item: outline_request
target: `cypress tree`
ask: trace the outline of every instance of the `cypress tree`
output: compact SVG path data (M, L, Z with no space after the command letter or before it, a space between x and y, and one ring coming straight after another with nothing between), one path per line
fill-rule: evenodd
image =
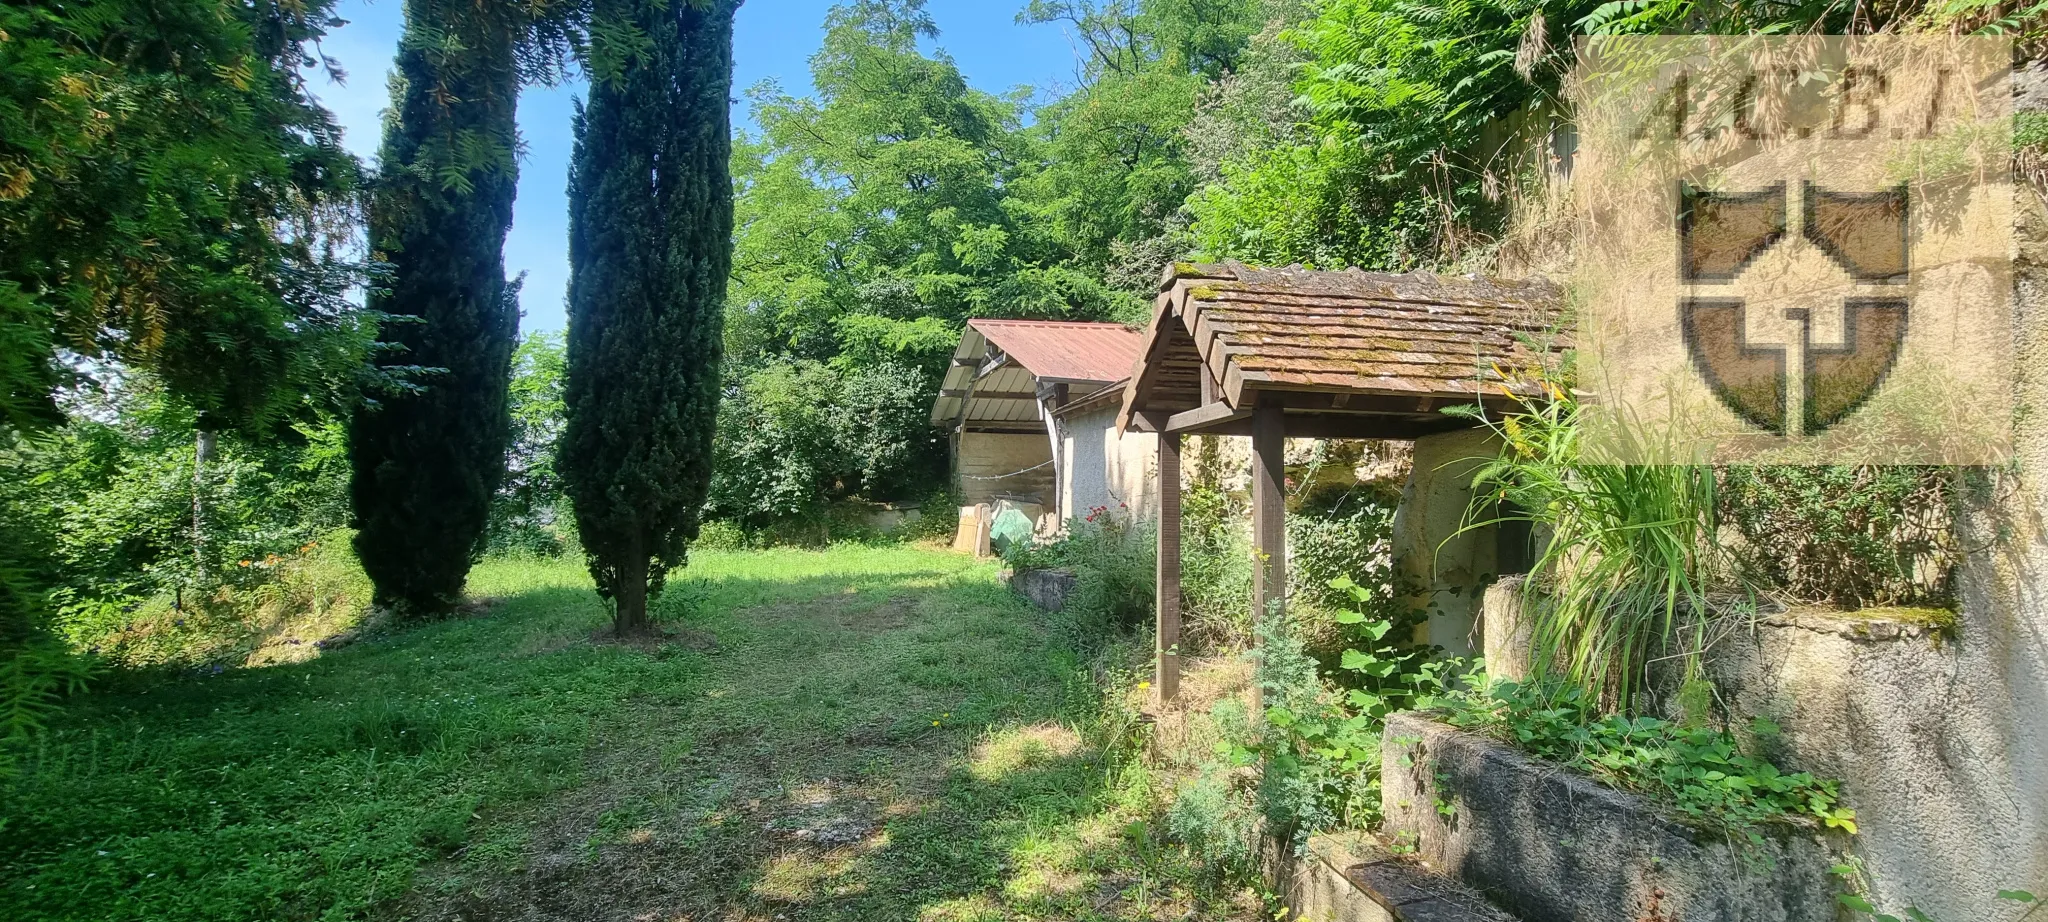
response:
M502 246L513 217L517 175L515 110L520 83L521 4L467 0L405 0L405 26L392 83L394 113L388 118L369 224L373 255L388 264L390 275L369 299L369 308L385 314L378 363L420 369L415 387L387 395L355 414L351 440L356 551L375 588L376 601L410 617L445 613L456 604L484 532L491 500L502 478L509 427L507 391L518 323L517 286L504 278Z
M557 460L600 594L614 606L615 628L621 636L649 632L648 600L661 591L665 572L683 562L709 488L713 433L719 392L722 326L734 222L729 160L734 0L619 0L616 19L593 22L593 45L624 50L611 60L597 59L587 102L578 109L570 183L570 278L566 399L568 418Z

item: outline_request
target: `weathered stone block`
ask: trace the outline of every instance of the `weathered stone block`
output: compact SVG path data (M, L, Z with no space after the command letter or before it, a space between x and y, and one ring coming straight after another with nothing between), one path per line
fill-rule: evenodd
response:
M1828 872L1836 859L1820 834L1790 826L1768 830L1765 846L1737 845L1722 835L1679 822L1649 802L1490 739L1406 713L1390 717L1383 743L1383 804L1390 836L1415 846L1419 856L1446 875L1464 881L1527 922L1623 922L1642 918L1683 922L1835 922L1840 887Z
M1009 574L1008 581L1012 589L1042 609L1056 612L1062 610L1077 584L1077 578L1072 572L1064 570L1021 570Z

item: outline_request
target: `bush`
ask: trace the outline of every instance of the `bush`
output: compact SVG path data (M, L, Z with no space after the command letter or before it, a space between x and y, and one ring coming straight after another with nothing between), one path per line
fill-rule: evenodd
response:
M1282 620L1268 618L1259 624L1260 654L1257 680L1263 696L1264 724L1255 754L1261 764L1259 806L1273 833L1302 847L1311 835L1330 830L1378 824L1380 723L1370 716L1347 711L1337 690L1324 682L1295 632Z
M1149 624L1154 613L1156 566L1156 544L1151 528L1134 527L1128 516L1099 506L1083 519L1070 520L1064 534L1048 542L1018 542L1005 551L1005 563L1014 569L1066 569L1076 574L1076 586L1064 609L1083 631L1119 632Z
M1721 473L1721 515L1744 538L1734 553L1741 568L1759 583L1803 601L1827 603L1847 609L1873 605L1953 605L1954 575L1961 554L1955 537L1955 472L1936 467L1813 466L1729 467Z
M1167 811L1166 826L1169 836L1181 843L1194 863L1210 881L1219 881L1241 874L1247 876L1254 865L1253 844L1257 836L1257 815L1236 795L1227 763L1210 763L1193 779L1179 787Z
M1189 655L1240 648L1250 635L1250 597L1252 589L1251 547L1244 509L1217 485L1199 485L1184 494L1182 539L1183 649Z
M1365 484L1345 489L1327 490L1311 496L1288 519L1290 602L1303 603L1329 611L1351 608L1356 600L1348 590L1332 587L1340 577L1380 591L1383 596L1392 598L1394 578L1392 547L1392 525L1400 494L1383 484Z
M846 370L822 363L802 360L773 362L748 374L721 404L715 448L717 459L706 518L730 521L748 533L753 544L822 544L832 539L831 506L836 501L856 496L873 501L905 499L921 486L943 479L946 446L927 418L934 387L921 372L896 363Z
M1714 632L1708 593L1728 577L1727 555L1718 542L1716 477L1706 466L1593 464L1580 462L1581 407L1566 391L1547 381L1533 381L1545 387L1545 397L1525 398L1521 408L1500 419L1481 418L1503 443L1500 457L1484 460L1473 477L1473 502L1466 515L1467 529L1511 520L1526 521L1550 535L1527 580L1533 671L1577 686L1615 710L1631 707L1653 659L1681 659L1688 680L1697 677L1698 661Z

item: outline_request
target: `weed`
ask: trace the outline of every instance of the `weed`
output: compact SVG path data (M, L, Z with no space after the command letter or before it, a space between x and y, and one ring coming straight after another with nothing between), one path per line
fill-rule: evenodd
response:
M1601 716L1591 697L1581 688L1476 680L1468 689L1439 698L1440 713L1453 725L1488 732L1535 755L1590 774L1615 787L1656 797L1693 821L1726 830L1753 844L1763 844L1762 825L1801 816L1854 835L1855 812L1842 804L1837 783L1804 773L1785 773L1769 761L1741 751L1730 734L1704 727L1693 727L1649 717Z

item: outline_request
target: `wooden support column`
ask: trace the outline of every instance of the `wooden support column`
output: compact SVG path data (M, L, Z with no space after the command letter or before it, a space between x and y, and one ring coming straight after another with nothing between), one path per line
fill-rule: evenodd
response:
M1163 432L1158 434L1158 523L1156 589L1155 691L1160 705L1170 704L1177 696L1181 670L1179 647L1181 632L1182 597L1181 592L1181 471L1182 437L1180 433Z
M1283 409L1262 403L1254 408L1252 419L1252 479L1254 575L1252 610L1254 630L1265 620L1283 615L1286 586L1284 447L1285 427ZM1253 686L1254 708L1261 703L1256 681Z

